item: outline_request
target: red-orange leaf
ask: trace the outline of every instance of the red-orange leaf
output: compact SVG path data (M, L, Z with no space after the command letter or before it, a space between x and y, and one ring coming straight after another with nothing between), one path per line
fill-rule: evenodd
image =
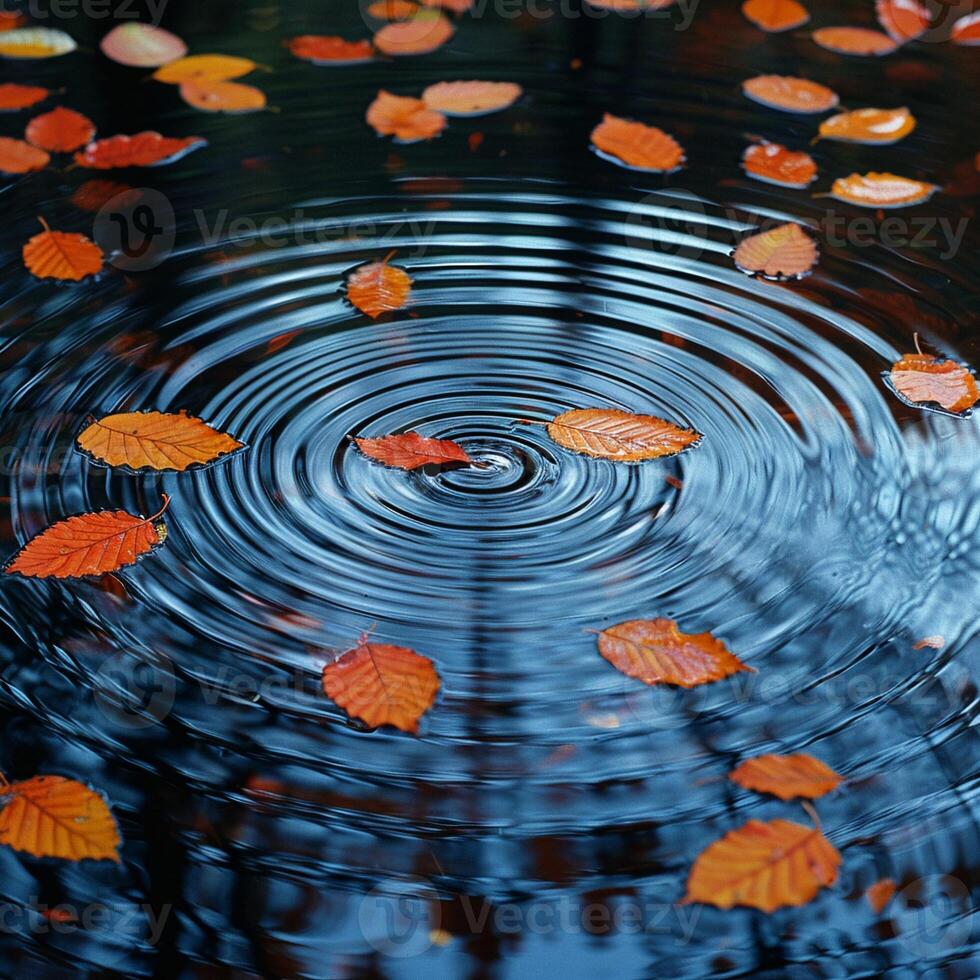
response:
M365 121L380 135L391 136L404 143L416 142L433 138L441 133L447 124L446 117L440 112L428 107L423 100L409 97L396 96L384 90L380 90L377 96L368 108Z
M728 775L731 780L746 789L771 794L785 800L801 797L815 799L835 789L842 781L842 777L819 760L804 752L791 755L767 754L747 759Z
M43 169L51 161L48 153L33 146L27 142L6 137L0 137L0 171L7 174L22 174Z
M151 130L133 135L120 135L90 143L85 150L75 154L75 162L81 166L94 169L108 169L128 167L149 167L172 163L189 153L207 145L207 141L199 137L169 138Z
M421 0L422 6L429 8L440 8L458 14L466 13L473 7L475 0Z
M916 125L916 119L907 107L885 110L870 107L837 114L822 121L819 128L819 137L839 141L875 145L885 145L897 142L913 131Z
M131 470L180 471L207 464L242 449L243 445L232 437L211 427L201 420L182 412L174 414L151 411L112 414L94 421L79 434L76 442L82 451L97 461L113 467L125 467Z
M454 34L454 29L449 20L440 14L433 12L427 12L407 20L390 23L381 28L374 36L374 44L377 49L387 54L399 56L430 53L445 44Z
M81 783L58 776L37 776L30 779L0 786L0 843L38 857L51 857L77 861L86 859L119 861L117 850L121 841L116 823L104 798L98 793Z
M823 28L813 32L812 38L820 47L840 54L862 56L881 56L893 53L899 47L892 38L882 32L860 27L841 26Z
M295 57L321 65L338 65L363 63L371 60L374 56L374 48L369 40L347 41L338 36L312 35L303 35L292 39L289 43L289 49Z
M681 146L668 134L658 128L605 113L602 122L591 132L591 143L600 154L632 169L667 173L679 169L684 162L684 152Z
M805 188L815 179L817 172L816 164L810 155L801 151L792 151L782 145L765 141L761 141L748 147L743 155L742 165L746 173L757 180L792 188Z
M876 0L876 10L878 21L884 29L895 41L902 43L920 37L928 28L930 21L930 12L915 0Z
M737 905L748 906L767 912L789 906L801 906L812 900L822 887L832 885L837 879L841 856L818 829L779 819L768 822L753 820L709 845L697 858L690 873L684 902L703 902L726 910Z
M265 108L267 103L265 94L254 86L228 81L190 81L181 84L179 91L183 101L195 108L209 112L223 112L235 114L257 111Z
M926 648L937 649L942 649L945 645L945 638L941 635L931 635L923 638L915 642L912 646L912 650L921 650Z
M451 116L475 116L502 110L513 104L522 94L521 86L513 83L503 82L468 81L456 81L454 82L440 82L429 86L422 92L422 100L430 108Z
M403 269L388 264L391 256L387 256L384 260L365 264L356 268L348 277L346 286L348 299L353 305L373 319L377 318L383 313L404 307L410 296L412 280Z
M601 655L623 673L648 685L667 684L690 688L721 679L737 672L755 672L744 664L710 633L686 634L680 631L675 621L665 618L650 620L632 620L611 627L598 634L598 645Z
M809 22L810 16L806 8L795 0L747 0L742 6L742 13L750 21L767 32L781 32L799 27Z
M163 508L150 518L136 517L124 511L106 511L75 516L53 525L32 539L5 567L5 573L40 578L72 578L109 573L131 565L164 542L166 535L166 525L159 519L170 503L165 495Z
M411 470L430 464L439 465L454 463L471 463L472 460L462 447L453 441L426 438L415 432L410 432L400 435L391 435L378 438L355 438L355 443L361 451L371 458L389 466Z
M38 278L52 278L60 280L79 281L102 270L104 259L101 249L84 235L51 230L42 217L40 221L44 230L29 240L24 246L22 251L24 266Z
M116 203L118 207L127 207L137 201L141 195L141 191L127 184L115 181L95 178L85 181L74 191L69 200L77 208L94 213L99 211L107 204L115 199L120 198Z
M87 144L95 135L96 127L87 117L73 110L59 106L47 113L36 117L28 124L25 135L27 140L33 145L48 152L72 152Z
M869 904L876 915L880 915L895 893L896 889L896 884L894 880L890 878L885 878L874 883L866 890L865 895Z
M50 94L49 90L44 87L23 85L12 83L2 83L0 87L0 111L15 111L30 107L46 99Z
M622 462L637 462L674 455L698 443L702 435L691 429L685 429L654 416L635 414L616 409L576 409L561 414L546 426L550 438L563 447L585 455Z
M324 667L322 675L323 691L350 715L373 727L390 725L408 733L417 733L419 720L435 701L441 683L432 661L408 648L382 644L367 643L364 637L358 646Z
M787 76L763 75L746 80L743 84L743 93L749 98L769 107L797 113L819 113L835 107L840 102L837 94L825 86L805 79Z
M408 0L376 0L366 8L367 14L376 19L390 21L407 19L419 14L419 5Z
M854 173L845 178L835 179L830 192L831 196L844 202L871 208L894 208L915 205L925 201L940 188L936 185L887 173L870 172L863 175Z
M818 257L818 251L815 243L796 223L787 223L777 227L745 238L733 252L733 261L743 271L761 274L768 278L775 279L801 278L810 272Z
M950 39L955 43L969 46L980 45L980 10L956 20L952 27Z
M952 413L961 413L973 407L980 398L980 393L973 374L967 367L954 361L937 358L931 355L915 353L905 355L892 366L887 378L893 390L907 404L917 407L935 404Z

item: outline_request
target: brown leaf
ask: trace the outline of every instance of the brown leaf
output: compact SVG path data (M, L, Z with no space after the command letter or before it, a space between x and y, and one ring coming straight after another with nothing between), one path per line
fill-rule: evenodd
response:
M683 148L668 134L657 128L606 113L602 122L591 132L591 143L600 153L629 168L653 172L667 173L679 170L685 160Z
M549 436L559 445L584 455L624 462L644 461L674 455L698 443L702 436L694 430L681 428L658 417L636 414L614 409L575 409L559 415L547 426Z
M804 188L811 184L817 174L817 167L811 156L804 152L792 151L782 145L765 141L761 141L748 147L743 154L742 165L746 173L755 179L785 187Z
M768 32L782 32L802 26L810 20L809 11L796 0L746 0L741 9L744 16L755 25Z
M819 129L819 137L839 141L875 145L884 145L896 143L914 130L917 121L906 106L896 109L886 110L874 108L866 108L837 114L821 122Z
M746 789L774 795L783 800L788 800L799 797L815 799L835 789L842 781L842 777L819 760L804 752L791 755L767 754L747 759L728 775L731 780Z
M839 101L837 94L827 87L805 79L787 76L763 75L746 80L742 85L743 92L747 97L769 107L797 113L821 113L838 105Z
M35 118L28 124L25 135L27 140L33 145L48 152L72 152L87 144L95 136L96 130L95 125L85 116L73 110L58 106L49 112Z
M887 173L870 172L864 175L853 173L847 177L835 179L830 192L830 196L847 203L870 208L891 208L909 206L921 203L929 199L940 188L936 185Z
M882 32L860 27L840 26L842 27L826 27L813 32L812 39L821 47L839 54L862 56L881 56L893 53L899 47L892 38Z
M598 645L601 655L623 673L648 685L667 684L690 688L721 679L737 672L754 672L753 668L744 664L710 633L686 634L680 631L675 621L665 618L650 620L631 620L606 629L599 634Z
M355 438L356 445L366 455L389 466L411 470L430 464L439 465L451 463L472 463L472 460L462 447L453 441L426 438L415 432L409 432L401 435L392 435L376 438Z
M50 161L50 156L44 151L39 149L24 141L0 136L0 171L7 174L22 174L42 170Z
M891 387L901 400L915 408L934 403L950 413L962 413L973 407L980 398L980 394L974 376L968 367L951 360L942 359L926 354L905 354L893 365L887 377Z
M51 230L44 219L39 218L44 230L29 240L23 247L22 254L25 267L38 278L52 278L60 280L79 281L102 270L104 259L101 249L84 235Z
M818 257L818 251L815 242L796 223L787 223L744 239L733 252L733 260L741 270L752 273L759 273L770 279L801 278L810 272Z
M408 143L430 139L440 134L447 124L447 118L441 113L431 108L421 99L396 96L384 90L380 90L377 96L368 109L365 117L367 122L379 135L395 137L399 142Z
M711 844L696 859L689 877L684 902L703 902L726 910L737 905L748 906L767 912L789 906L801 906L812 900L821 888L836 883L841 856L818 829L779 819L767 823L753 820Z
M407 304L410 295L412 280L404 270L388 263L394 252L383 260L365 264L358 267L348 276L346 287L348 300L357 308L373 319L377 319L382 313L402 308Z

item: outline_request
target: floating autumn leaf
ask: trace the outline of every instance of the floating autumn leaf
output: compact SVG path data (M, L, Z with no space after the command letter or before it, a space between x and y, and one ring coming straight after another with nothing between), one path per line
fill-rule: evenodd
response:
M950 40L957 44L969 46L980 45L980 10L962 17L955 21L952 26Z
M422 7L444 9L456 14L462 14L470 11L473 7L475 0L421 0Z
M128 207L135 203L142 195L141 190L134 188L127 184L115 181L102 179L92 179L84 182L74 191L69 199L74 206L82 210L94 213L98 212L109 202L119 198L115 203L120 207Z
M0 57L15 59L42 59L64 55L77 49L77 43L63 31L45 28L32 27L7 31L0 33Z
M428 107L423 100L409 97L396 96L384 90L380 90L366 112L365 120L379 135L395 137L399 142L410 143L434 138L439 135L448 124L447 119L442 113Z
M818 250L815 242L796 223L787 223L777 227L745 238L733 252L732 257L736 265L745 272L761 274L770 279L802 278L810 272L818 257Z
M886 878L873 883L865 892L865 896L874 913L879 916L895 894L896 884L892 878Z
M364 40L351 42L337 36L303 35L290 40L289 49L295 57L320 65L347 65L363 63L372 60L374 56L374 49L371 42Z
M807 23L811 19L808 10L795 0L746 0L741 9L744 17L766 32L781 32L799 27Z
M926 201L939 189L937 185L899 176L889 173L870 172L863 175L854 173L845 178L835 179L830 192L831 196L843 202L871 208L894 208L914 205Z
M454 27L447 18L434 11L427 11L408 20L390 23L381 28L374 36L374 44L377 49L389 55L399 56L425 54L436 50L447 42L454 34Z
M181 38L169 31L153 25L136 22L130 22L115 27L105 35L100 43L101 51L112 60L128 67L156 68L182 58L187 54L187 46Z
M373 319L377 319L382 313L405 307L410 295L412 280L404 270L388 264L394 252L382 260L358 266L347 278L346 287L347 298L358 309Z
M709 845L694 862L688 881L684 903L699 902L726 909L739 905L752 907L770 913L780 908L801 906L812 900L821 888L832 885L837 879L841 856L819 829L779 819L766 822L752 820Z
M765 141L761 141L748 147L742 156L742 165L747 175L761 181L791 188L805 188L815 179L817 172L816 164L809 154L799 151L792 151L782 145Z
M235 82L207 82L186 82L181 85L179 91L183 100L193 107L204 111L236 114L262 110L266 107L267 102L265 94L255 87Z
M930 13L916 0L876 0L876 12L878 21L891 38L897 42L902 43L919 38L927 29L930 22Z
M50 95L50 91L44 87L24 85L13 83L2 83L0 87L0 111L18 111L35 105L43 101Z
M931 635L923 638L912 645L912 650L921 650L926 648L941 649L945 646L945 638L941 635Z
M669 173L680 169L685 159L683 148L669 135L658 128L605 113L602 122L590 133L591 144L600 156L631 169L662 173Z
M32 779L0 785L0 843L36 857L50 857L78 861L85 859L120 861L117 850L121 842L116 823L104 798L97 792L78 782L58 776L37 776Z
M372 727L390 725L408 733L417 733L420 718L434 703L440 687L440 682L432 661L408 648L383 644L368 643L364 636L357 646L323 668L322 685L325 693L351 716Z
M973 374L968 367L951 360L941 359L928 354L904 354L892 367L885 377L891 388L902 401L913 407L939 406L947 412L959 414L971 409L980 398L980 394Z
M23 246L22 254L25 267L35 276L42 279L51 278L66 281L80 281L88 276L98 274L103 268L104 256L99 246L81 234L51 230L44 218L39 218L43 231L32 238Z
M167 533L166 525L160 519L170 503L170 498L164 495L164 505L158 513L148 518L137 517L124 511L106 511L79 515L54 524L28 542L5 566L5 573L37 578L73 578L110 573L131 565L163 543Z
M601 655L619 671L648 685L666 684L690 688L721 679L739 672L755 672L744 664L710 633L688 634L681 632L673 619L657 618L652 620L634 620L621 623L598 633L598 647Z
M415 432L409 432L401 435L391 435L378 438L355 438L354 442L364 454L388 466L411 470L428 465L440 465L456 463L468 464L473 462L464 449L454 441L426 438Z
M87 117L76 111L59 106L47 113L36 117L28 124L25 135L27 140L33 145L50 153L72 152L87 144L95 135L96 127Z
M392 21L408 19L418 14L420 7L415 3L409 2L409 0L377 0L367 6L366 11L368 15L378 20Z
M187 154L207 145L207 141L200 137L168 138L152 130L132 135L120 135L92 142L84 150L75 154L74 160L78 165L93 169L108 169L130 167L147 167L165 165L175 162Z
M623 462L633 462L655 459L674 455L698 443L702 435L691 429L684 429L655 416L635 414L615 409L578 409L563 413L546 425L550 438L563 447L588 456Z
M0 171L7 174L23 174L40 170L47 166L50 161L50 156L45 152L24 141L0 136Z
M521 86L514 83L477 81L456 81L454 82L440 82L429 86L422 92L422 100L428 107L449 116L477 116L502 110L509 107L521 97L523 93Z
M244 448L243 444L183 411L175 414L149 411L113 414L91 422L78 436L77 443L80 450L98 462L114 467L124 467L133 471L183 471L208 464Z
M895 109L866 108L837 114L822 121L819 128L819 137L838 141L877 145L896 143L914 130L916 125L916 119L906 106Z
M799 797L814 799L822 796L836 788L843 778L819 760L808 754L798 753L791 755L768 754L747 759L728 775L731 780L746 789L774 795L783 800L788 800Z
M209 81L213 82L233 80L249 73L257 67L256 63L246 58L216 54L205 54L185 57L165 65L157 70L152 77L161 82L180 85L186 82L196 82Z
M813 32L812 38L820 47L839 54L861 56L881 56L893 53L899 47L892 38L882 32L866 28L844 26L822 28Z
M837 106L839 102L837 94L825 86L810 80L788 76L762 75L747 80L742 84L743 93L749 98L769 107L797 113L820 113Z
M22 25L25 23L25 19L21 13L14 11L0 11L0 31L9 31Z

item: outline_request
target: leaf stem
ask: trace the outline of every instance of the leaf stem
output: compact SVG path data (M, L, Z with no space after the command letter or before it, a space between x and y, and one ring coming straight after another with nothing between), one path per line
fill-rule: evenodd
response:
M163 504L160 510L156 514L149 518L148 517L146 523L151 523L162 517L168 508L171 502L171 498L168 494L164 493L162 494Z

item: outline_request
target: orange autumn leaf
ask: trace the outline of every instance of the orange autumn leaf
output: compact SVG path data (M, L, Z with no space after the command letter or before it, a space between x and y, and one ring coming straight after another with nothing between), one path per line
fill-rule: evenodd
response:
M421 0L422 7L444 9L456 14L462 14L467 12L473 8L475 0Z
M881 56L893 53L899 47L892 38L882 32L866 28L844 26L822 28L813 32L812 39L822 48L840 54L862 56Z
M7 174L23 174L40 170L47 166L50 161L50 157L47 152L39 149L24 141L0 136L0 171Z
M51 94L48 89L38 86L21 85L14 83L2 83L0 87L0 111L16 111L28 108L46 99Z
M775 279L801 278L810 272L818 257L818 250L815 242L796 223L787 223L777 227L745 238L733 252L732 257L736 265L745 272L761 274L767 278Z
M758 27L768 32L781 32L799 27L807 23L810 18L808 10L796 0L746 0L741 9L744 16Z
M684 429L655 416L635 414L615 409L576 409L561 414L546 426L550 438L563 447L588 456L623 462L643 461L674 455L698 443L702 435L691 429Z
M887 375L890 386L902 401L914 407L935 404L950 413L961 413L970 409L976 404L980 396L974 375L966 366L951 360L942 359L926 354L917 353L905 355L893 365Z
M183 411L176 414L150 411L113 414L93 421L77 436L77 444L84 453L98 462L114 467L124 467L132 471L184 471L211 463L243 448L243 444Z
M188 105L201 110L211 112L224 112L233 114L257 111L265 108L267 103L265 94L260 90L252 86L234 82L195 81L182 83L179 90L181 97Z
M980 45L980 10L962 17L955 21L952 27L950 40L957 44L969 46Z
M163 543L167 533L166 525L160 519L171 501L165 494L163 508L150 518L137 517L124 511L105 511L75 516L54 524L28 542L6 565L5 573L37 578L73 578L111 573L133 564Z
M0 789L0 843L36 857L51 857L77 861L85 859L120 861L117 850L121 842L116 823L104 798L97 792L78 782L58 776L37 776L30 779L3 785Z
M366 8L367 14L375 19L391 21L408 19L416 15L420 9L418 4L404 0L376 0Z
M50 153L54 152L61 153L74 151L90 142L95 135L96 127L86 116L73 110L58 106L49 112L32 119L26 129L25 138L33 145Z
M816 799L835 789L842 781L842 777L819 760L808 754L799 753L790 755L767 754L747 759L728 775L731 780L746 789L774 795L783 800L788 800L800 797Z
M409 432L401 435L391 435L378 438L355 438L354 442L365 455L388 466L411 470L428 465L441 465L453 463L472 463L472 460L463 448L453 441L422 437L418 432Z
M900 43L909 41L921 36L929 28L930 18L929 11L915 0L876 0L876 12L878 21L891 38Z
M26 23L24 16L20 13L15 11L0 11L0 32L12 30Z
M439 13L427 12L407 20L390 23L381 28L374 36L374 44L377 49L387 54L397 56L425 54L436 50L447 42L454 35L454 28L450 21Z
M837 94L825 86L810 80L788 76L762 75L747 80L742 84L743 93L749 98L769 107L791 112L806 113L819 113L835 107L840 102Z
M919 640L912 645L912 649L918 651L926 648L937 649L942 649L945 645L945 638L941 635L932 635Z
M377 319L382 313L405 307L410 295L412 280L404 270L399 267L388 265L393 253L382 260L365 264L358 267L348 276L346 286L346 296L353 305L373 319Z
M906 106L895 109L866 108L837 114L822 121L819 128L819 137L837 141L876 145L894 144L915 130L916 119Z
M93 169L108 169L130 167L150 167L173 163L187 154L207 145L207 141L200 137L170 138L153 131L147 131L132 135L120 135L92 142L82 151L75 154L74 160L78 165Z
M105 259L101 249L84 235L51 230L43 218L38 218L44 230L29 240L23 247L22 254L25 267L38 278L51 278L70 281L79 281L102 270Z
M696 859L690 873L684 903L699 902L725 909L740 905L771 913L779 908L801 906L812 900L821 888L835 884L842 858L818 827L809 827L780 819L767 822L752 820L709 845Z
M498 111L509 107L521 97L523 93L521 86L514 83L502 82L468 81L457 81L453 82L440 82L429 86L422 92L422 100L428 107L449 116L476 116Z
M746 173L755 179L785 187L798 188L805 188L814 180L817 174L816 164L810 155L801 151L792 151L782 145L765 141L761 141L748 147L742 156L742 166Z
M320 65L330 65L357 64L372 60L374 56L374 48L369 40L347 41L337 36L315 35L303 35L290 39L289 50L295 57Z
M428 107L423 100L409 97L396 96L384 90L380 90L366 112L365 120L379 135L395 137L399 142L408 143L431 139L439 135L447 125L447 119L442 113Z
M158 69L152 77L158 81L170 84L181 84L192 81L209 81L213 82L233 80L249 73L257 67L255 62L243 57L212 54L188 56L169 63Z
M109 202L119 198L117 206L128 206L136 202L141 196L141 191L121 182L102 179L92 179L84 182L74 191L69 199L72 204L81 210L92 212L98 212Z
M878 881L869 886L865 892L865 896L874 913L879 916L896 892L896 882L889 877Z
M924 202L939 189L937 185L899 176L889 173L870 172L863 175L854 173L845 178L835 179L830 192L831 196L843 202L871 208L891 208L909 206Z
M372 727L390 725L408 733L417 733L420 718L434 703L441 684L432 661L408 648L383 644L368 643L363 636L357 647L345 653L323 668L322 683L325 694L353 717Z
M593 146L602 155L630 168L654 172L668 173L679 169L685 160L683 149L671 136L658 128L605 113L601 123L592 131L590 139Z
M754 672L753 668L744 664L710 633L688 634L681 632L673 620L661 617L650 620L633 620L618 624L598 633L598 647L601 655L619 671L648 685L666 684L690 688L721 679L739 672Z

